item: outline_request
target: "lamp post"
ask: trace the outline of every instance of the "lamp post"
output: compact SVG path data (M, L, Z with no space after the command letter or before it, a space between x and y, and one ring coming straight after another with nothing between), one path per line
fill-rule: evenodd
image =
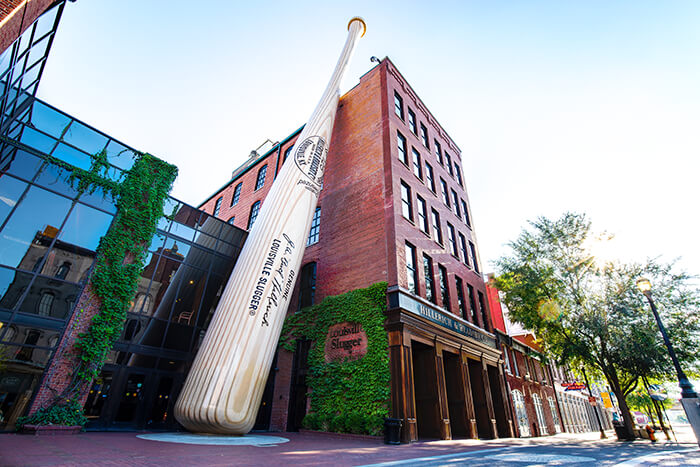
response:
M666 346L675 368L681 390L681 402L698 441L700 442L700 406L698 403L698 396L691 383L682 369L679 362L653 300L651 290L652 286L650 280L641 277L636 283L637 287L644 295L648 301L661 333Z

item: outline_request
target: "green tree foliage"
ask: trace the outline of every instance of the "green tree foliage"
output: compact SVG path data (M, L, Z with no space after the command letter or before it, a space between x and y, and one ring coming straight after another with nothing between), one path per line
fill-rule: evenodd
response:
M700 355L696 342L700 332L700 294L691 286L688 274L673 272L673 266L650 260L643 264L600 263L590 252L596 241L602 241L609 237L593 234L589 220L582 214L566 213L559 219L537 218L510 245L512 253L498 260L499 277L495 280L497 287L504 292L504 301L509 310L510 318L535 332L548 355L559 361L586 365L594 374L603 376L620 402L626 427L631 431L633 424L625 399L637 386L642 375L668 381L676 376L662 339L644 296L636 288L636 282L641 276L650 279L654 287L654 296L678 355L687 369L697 369Z
M307 339L313 342L308 358L309 372L306 380L310 390L311 408L302 423L307 429L377 435L382 433L384 419L387 415L390 395L390 376L387 333L384 328L387 283L378 283L368 288L355 290L338 296L328 297L318 304L288 316L284 324L280 346L288 350L294 350L296 339ZM325 344L329 327L344 322L361 324L367 336L367 352L361 359L325 362Z

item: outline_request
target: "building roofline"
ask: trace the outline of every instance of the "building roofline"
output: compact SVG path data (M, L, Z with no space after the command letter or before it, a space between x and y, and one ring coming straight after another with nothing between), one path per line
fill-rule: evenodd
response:
M232 178L214 192L196 207L199 209L203 208L202 206L218 195L222 191L253 168L257 163L268 157L279 148L301 132L305 126L304 124L281 141L277 143L269 150L264 154L256 159L252 162L248 160L236 168L233 172Z

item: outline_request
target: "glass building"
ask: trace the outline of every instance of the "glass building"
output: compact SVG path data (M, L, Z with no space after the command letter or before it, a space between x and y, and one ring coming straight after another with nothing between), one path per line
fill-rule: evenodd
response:
M70 319L78 312L77 301L84 292L94 267L100 240L111 226L118 207L112 195L99 189L80 191L70 178L71 166L89 170L94 166L93 155L104 151L110 164L103 176L121 183L138 156L136 150L35 98L36 88L65 2L58 2L34 22L0 57L2 93L0 123L0 430L13 430L17 416L26 415L40 387L45 383L45 372L53 363ZM177 425L170 413L184 378L245 239L246 232L170 197L156 232L147 248L147 256L123 332L88 395L85 411L90 421L88 428L171 428Z

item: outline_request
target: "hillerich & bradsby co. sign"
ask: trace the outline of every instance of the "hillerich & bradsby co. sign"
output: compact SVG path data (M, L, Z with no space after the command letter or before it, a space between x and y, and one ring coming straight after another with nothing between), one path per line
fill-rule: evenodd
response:
M333 361L341 361L346 359L353 360L358 359L365 355L367 351L367 336L361 324L344 322L331 326L328 331L325 344L325 359L326 363Z

